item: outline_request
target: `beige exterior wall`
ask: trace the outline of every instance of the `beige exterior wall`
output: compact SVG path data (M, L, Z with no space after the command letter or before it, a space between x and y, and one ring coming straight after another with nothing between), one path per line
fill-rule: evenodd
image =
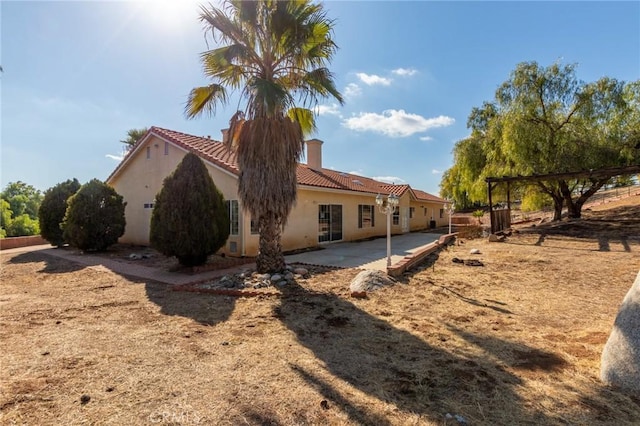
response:
M124 199L127 204L125 208L126 225L125 232L119 241L123 243L145 245L149 245L149 232L152 209L144 205L153 203L156 195L161 190L164 179L173 172L188 151L168 142L165 149L165 141L152 135L147 141L128 157L124 161L128 162L117 175L113 176L108 182ZM205 163L217 187L222 193L226 200L236 198L237 178L231 174L212 165ZM231 238L226 245L235 239Z
M448 225L448 216L446 210L443 209L443 205L439 203L421 201L419 200L412 200L409 206L414 209L412 217L410 219L410 229L412 232L421 230L430 229L430 223L433 219L436 223L436 227L440 227Z
M362 194L346 191L300 186L298 190L298 199L289 218L282 237L283 250L288 251L318 246L325 243L319 243L319 205L342 205L342 241L351 241L386 235L386 217L375 204L375 194ZM173 172L187 151L169 142L165 150L165 141L153 135L125 159L127 164L107 182L127 201L125 212L127 222L125 233L120 239L121 243L149 245L149 232L152 209L144 205L152 204L166 177ZM399 205L400 217L397 225L391 224L391 234L428 229L432 215L438 227L448 224L448 216L439 217L441 205L411 200L410 191L401 196ZM258 250L259 236L250 232L251 219L239 202L239 235L231 235L221 252L234 256L255 256ZM237 177L223 169L205 162L214 182L226 200L237 200ZM374 227L358 228L359 205L373 205ZM414 207L414 213L410 218L410 207Z

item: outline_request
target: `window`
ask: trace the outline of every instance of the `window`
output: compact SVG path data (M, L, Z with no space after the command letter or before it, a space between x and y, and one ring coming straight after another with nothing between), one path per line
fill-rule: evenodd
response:
M151 148L149 145L146 149L146 158L149 159L151 158Z
M164 155L168 155L169 153L169 143L167 142L165 142L164 147Z
M410 219L414 217L415 213L415 209L414 207L410 207L409 213L409 217Z
M423 208L424 213L424 217L428 216L427 215L427 208Z
M239 235L239 206L237 200L228 200L226 202L229 215L230 223L230 235Z
M399 225L400 223L400 217L399 208L396 208L393 213L392 220L392 224L395 225Z
M375 226L374 211L374 205L358 205L358 228L366 228Z
M149 208L153 208L154 207L154 203L144 203L144 207L145 209Z
M251 222L250 228L250 233L253 235L258 235L259 233L259 224L257 220L254 220L252 217Z
M444 209L440 209L440 218L443 218L444 216L444 211L445 211Z
M342 205L327 205L322 204L318 205L319 209L318 216L318 243L342 240Z

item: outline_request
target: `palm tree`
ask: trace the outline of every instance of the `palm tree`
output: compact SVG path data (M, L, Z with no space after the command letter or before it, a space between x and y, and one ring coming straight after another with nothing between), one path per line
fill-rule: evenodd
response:
M126 145L126 149L129 150L135 145L137 141L141 138L147 133L148 129L146 127L144 128L136 129L132 129L128 130L127 134L127 138L123 140L120 140L120 142Z
M205 75L213 80L209 86L193 88L188 97L185 113L189 119L205 113L214 114L217 108L226 104L231 92L239 91L246 105L231 118L227 146L236 152L240 172L238 190L241 203L258 222L260 235L257 269L261 272L274 272L283 270L285 265L281 244L281 234L296 197L296 168L304 149L304 139L315 129L314 110L320 99L332 97L342 104L343 100L335 85L332 73L326 68L337 48L332 38L333 21L328 19L321 5L312 4L309 0L266 0L252 1L226 0L221 8L201 8L200 19L205 24L205 34L210 34L219 47L203 52L201 58Z

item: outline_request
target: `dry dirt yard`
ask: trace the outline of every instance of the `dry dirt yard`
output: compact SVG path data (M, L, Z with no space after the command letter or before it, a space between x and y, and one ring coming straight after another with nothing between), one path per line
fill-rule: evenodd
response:
M276 295L243 298L174 291L166 285L125 278L100 265L86 267L37 252L2 255L0 294L0 363L0 423L38 425L142 425L146 424L179 425L396 425L429 424L507 425L536 424L622 425L640 423L640 399L604 386L598 381L600 356L620 303L640 270L640 196L587 210L584 220L559 225L546 224L521 230L501 243L464 239L431 257L419 270L404 276L398 284L360 299L351 298L347 286L359 270L312 269L312 275L294 285L269 290ZM455 258L480 260L485 266L469 266L451 261ZM480 249L480 254L470 255L470 248Z

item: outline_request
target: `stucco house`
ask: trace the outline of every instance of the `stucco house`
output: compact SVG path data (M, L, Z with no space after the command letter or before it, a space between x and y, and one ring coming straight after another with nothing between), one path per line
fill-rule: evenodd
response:
M396 234L427 229L432 226L444 226L449 222L444 208L445 200L406 185L394 185L355 175L322 168L322 141L313 138L307 142L306 164L300 163L297 170L298 192L296 204L292 210L282 236L282 246L285 251L307 248L338 241L351 241L386 235L386 216L378 210L375 201L376 194L388 195L392 193L399 197L399 206L392 218L392 233ZM119 240L123 243L148 245L151 214L156 194L160 191L165 177L173 172L186 153L193 152L202 158L215 183L227 202L231 221L230 237L222 251L230 256L253 256L257 254L259 237L250 216L242 207L237 195L238 169L235 156L219 141L152 126L129 152L106 180L127 202L125 213L127 223L125 233Z

